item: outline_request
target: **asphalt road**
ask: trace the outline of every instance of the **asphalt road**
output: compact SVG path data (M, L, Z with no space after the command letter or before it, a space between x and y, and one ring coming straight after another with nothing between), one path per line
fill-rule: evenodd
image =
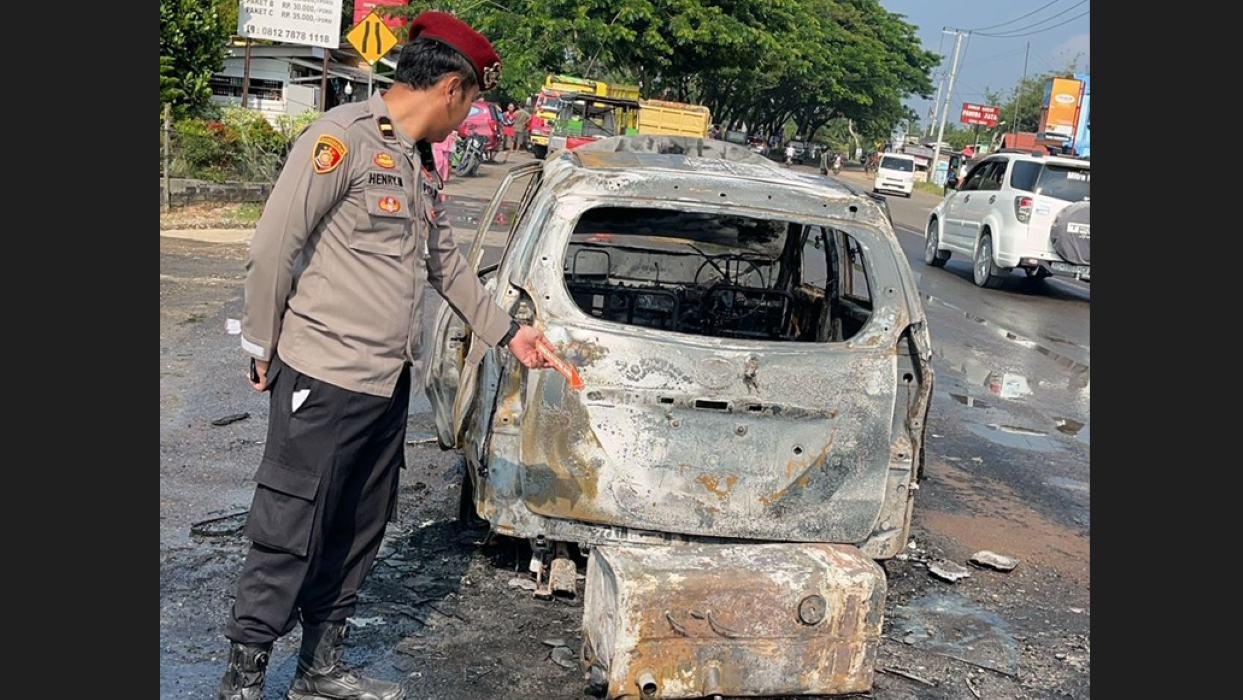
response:
M937 384L929 424L926 476L916 499L912 547L904 558L885 563L889 584L885 629L873 698L896 700L911 698L1087 698L1090 694L1090 286L1060 281L1031 282L1016 276L997 291L973 286L968 261L953 260L942 270L922 265L923 226L936 198L917 193L912 199L889 198L900 240L918 280L933 337ZM161 699L211 700L225 662L222 630L246 543L234 532L247 510L265 435L267 402L243 383L244 362L228 320L239 318L246 236L186 232L161 236ZM576 671L554 664L544 639L561 638L576 649L581 609L573 604L536 602L513 582L525 563L514 543L462 530L455 523L461 460L421 442L432 430L428 402L419 394L412 398L406 473L402 477L399 511L355 619L350 658L370 674L404 682L412 697L457 700L528 697L578 699L583 686ZM460 243L468 245L506 166L487 165L479 176L449 183L451 219ZM1010 574L972 568L972 577L952 585L930 577L928 563L942 558L961 563L981 548L1018 558L1021 564ZM274 652L267 697L280 697L293 674L296 630ZM502 241L510 209L504 207L490 226L489 253ZM211 421L244 412L250 417L220 427ZM846 171L844 179L862 185L862 173Z

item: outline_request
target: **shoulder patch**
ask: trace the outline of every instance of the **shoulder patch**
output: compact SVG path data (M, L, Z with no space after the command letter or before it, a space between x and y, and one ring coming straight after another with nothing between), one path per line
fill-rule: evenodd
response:
M319 174L329 173L336 169L344 159L348 151L345 145L335 137L326 134L319 136L314 145L312 159L315 172Z

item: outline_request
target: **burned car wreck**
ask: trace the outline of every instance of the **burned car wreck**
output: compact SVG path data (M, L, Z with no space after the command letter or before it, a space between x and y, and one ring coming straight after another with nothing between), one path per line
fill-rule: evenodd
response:
M426 382L442 447L463 449L468 466L467 505L499 534L529 540L541 592L577 593L571 545L588 554L582 659L591 693L607 698L675 698L836 694L870 689L887 585L877 560L895 556L905 545L923 460L925 424L933 384L929 335L915 282L881 202L825 178L793 172L722 141L620 136L512 169L496 194L468 257L504 308L542 329L585 383L577 392L555 370L528 371L507 353L485 347L446 305L438 315ZM516 205L499 263L483 265L488 228L499 210Z

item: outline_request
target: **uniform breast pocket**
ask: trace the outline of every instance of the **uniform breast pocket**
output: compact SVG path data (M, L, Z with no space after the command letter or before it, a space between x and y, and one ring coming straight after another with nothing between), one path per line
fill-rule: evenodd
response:
M410 226L412 213L409 206L409 199L403 190L378 189L365 190L366 213L355 228L351 238L350 247L356 250L383 255L399 257L402 253L403 243Z

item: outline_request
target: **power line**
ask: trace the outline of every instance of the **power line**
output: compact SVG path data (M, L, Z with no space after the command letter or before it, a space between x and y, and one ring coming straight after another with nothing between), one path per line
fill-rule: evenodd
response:
M1031 51L1030 55L1035 58L1049 70L1055 72L1059 71L1051 63L1045 60L1039 52L1035 51Z
M990 30L1013 23L1031 16L1061 1L1059 0L1051 0L1053 1L1033 11L1019 17L996 25L968 30L974 32Z
M1080 0L1077 3L1069 7L1042 19L1036 20L1032 23L1022 27L1006 29L994 33L988 32L982 32L985 36L1002 35L1008 35L1014 33L1024 32L1035 28L1049 21L1066 14L1087 3L1090 0Z
M1090 14L1090 9L1067 20L1051 26L1028 32L1015 34L995 35L986 34L981 36L986 36L992 38L1018 38L1041 33L1067 24Z
M1080 0L1078 3L1050 16L1026 26L997 33L981 33L982 35L997 38L1005 38L1013 35L1020 36L1022 32L1026 32L1034 29L1040 25L1063 15L1089 2L1089 0ZM1049 29L1061 24L1044 28Z

